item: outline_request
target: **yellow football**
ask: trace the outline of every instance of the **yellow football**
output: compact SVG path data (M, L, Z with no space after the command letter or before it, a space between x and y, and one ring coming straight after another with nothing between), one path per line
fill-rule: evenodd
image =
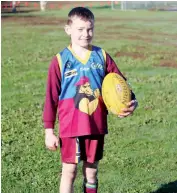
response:
M126 82L119 74L115 73L108 73L110 74L106 75L103 81L102 86L102 94L103 100L108 110L109 111L116 115L120 114L122 111L122 109L127 107L127 103L131 101L131 91L127 83Z

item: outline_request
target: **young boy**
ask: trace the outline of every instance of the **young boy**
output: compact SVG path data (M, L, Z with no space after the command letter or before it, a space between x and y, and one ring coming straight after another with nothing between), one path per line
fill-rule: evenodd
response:
M91 44L94 32L94 15L89 9L81 7L76 7L69 12L67 24L65 27L65 32L71 37L71 44L53 58L49 68L47 87L43 116L45 131L45 143L47 148L51 150L56 150L60 141L61 156L62 164L62 173L60 185L60 193L72 193L74 180L76 176L77 166L80 160L83 160L84 193L96 193L98 188L97 169L99 160L102 159L103 154L104 136L108 133L107 128L107 111L101 96L101 88L102 82L107 73L114 72L119 74L123 77L110 55L100 48L92 45ZM137 105L134 94L132 92L132 100L129 104L128 108L124 109L124 112L118 116L122 118L132 114ZM59 127L59 139L54 134L54 125L57 111L58 109Z

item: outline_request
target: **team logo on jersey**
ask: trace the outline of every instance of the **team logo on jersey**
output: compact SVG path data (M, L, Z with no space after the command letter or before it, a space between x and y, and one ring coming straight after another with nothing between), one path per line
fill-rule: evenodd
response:
M89 115L91 115L97 108L99 102L100 92L98 88L94 90L91 87L89 78L85 76L82 76L79 81L75 84L76 88L76 93L74 97L75 107L80 110L80 111Z
M66 64L66 68L70 69L72 65L70 61L69 60Z
M64 74L65 78L69 78L77 75L78 74L76 69L72 69L74 70L66 71Z
M103 66L101 64L97 63L91 63L91 68L94 69L98 69L103 70Z

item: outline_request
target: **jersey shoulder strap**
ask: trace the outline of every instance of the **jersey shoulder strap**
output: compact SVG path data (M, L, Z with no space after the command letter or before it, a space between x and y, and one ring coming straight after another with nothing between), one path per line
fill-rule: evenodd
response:
M56 55L58 62L60 72L61 74L62 66L62 59L60 53L56 54Z

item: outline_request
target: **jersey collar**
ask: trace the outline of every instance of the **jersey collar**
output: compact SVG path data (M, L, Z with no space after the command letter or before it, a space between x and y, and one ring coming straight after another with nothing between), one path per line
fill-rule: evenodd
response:
M92 45L89 45L89 48L84 59L80 58L73 50L71 46L71 44L66 48L68 48L76 59L80 62L85 65L88 61L90 57L92 50Z

